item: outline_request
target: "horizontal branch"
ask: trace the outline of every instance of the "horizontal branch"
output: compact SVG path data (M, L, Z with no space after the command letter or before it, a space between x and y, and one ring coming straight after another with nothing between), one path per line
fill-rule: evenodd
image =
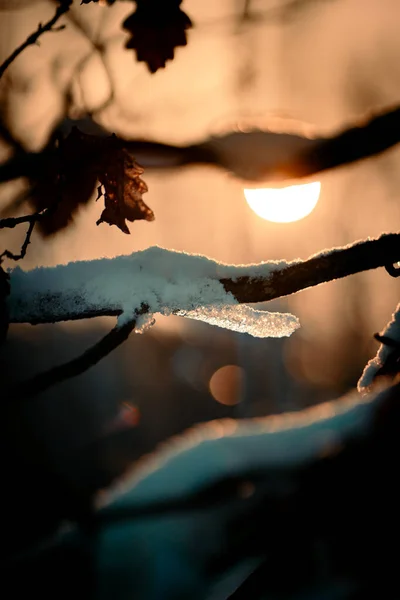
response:
M376 239L357 242L345 247L326 250L303 261L266 263L236 267L221 265L203 257L180 254L156 248L126 256L100 260L76 262L54 268L42 268L26 272L16 269L11 272L11 294L9 300L10 323L51 323L96 317L121 315L125 310L121 296L128 292L140 296L140 274L150 275L150 270L155 264L159 266L158 292L146 291L150 298L158 294L181 269L182 265L172 261L172 256L185 258L185 265L192 283L204 276L204 269L208 269L206 273L208 284L200 293L206 293L212 283L223 285L222 293L230 292L239 303L265 302L292 294L307 288L360 272L400 262L400 234L385 234ZM179 308L179 294L169 312L178 312ZM214 297L209 302L206 297L199 296L199 301L215 303ZM104 289L107 284L111 289L111 297ZM149 310L159 312L154 303ZM139 301L149 304L148 298L144 297Z
M185 165L206 164L227 170L240 179L255 182L281 183L293 179L308 178L323 171L350 164L383 152L400 142L400 106L383 113L371 116L361 125L351 127L328 138L324 137L310 138L306 136L288 133L277 133L267 129L263 130L233 131L218 137L213 136L198 144L186 146L180 146L143 140L120 140L122 144L146 170L179 168ZM8 181L22 176L34 178L47 173L49 165L54 158L56 148L48 147L40 153L21 153L0 165L0 182ZM96 143L86 153L97 152Z
M263 302L292 294L304 289L360 272L390 265L400 261L400 234L385 234L376 239L357 242L345 247L328 250L317 254L304 261L298 262L279 270L273 271L268 278L240 277L234 280L222 279L221 282L226 290L232 293L239 302L251 303L256 302Z
M301 178L311 176L320 172L349 164L381 153L399 143L400 139L400 107L391 110L375 117L361 125L347 129L333 137L322 140L313 148L286 164L282 164L281 170L294 178Z

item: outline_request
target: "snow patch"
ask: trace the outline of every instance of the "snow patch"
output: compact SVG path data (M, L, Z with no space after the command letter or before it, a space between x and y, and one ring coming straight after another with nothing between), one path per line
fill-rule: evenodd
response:
M370 391L375 377L377 373L387 361L389 357L394 351L398 351L399 350L386 344L381 344L375 357L368 362L357 385L358 391L362 393L366 393ZM400 303L396 308L391 320L380 334L392 340L400 346Z

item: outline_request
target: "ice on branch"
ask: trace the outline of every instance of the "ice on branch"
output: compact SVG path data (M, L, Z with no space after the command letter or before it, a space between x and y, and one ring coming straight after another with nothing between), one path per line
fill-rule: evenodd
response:
M376 376L381 372L384 374L382 370L387 366L386 375L395 374L390 372L389 362L399 355L400 343L400 303L396 308L391 320L380 334L380 337L387 339L388 343L382 343L375 357L368 362L357 385L359 392L364 393L370 391Z
M299 321L295 316L288 313L276 313L257 310L247 305L216 305L212 306L202 306L194 310L186 311L178 311L177 315L206 322L210 324L242 333L247 333L255 337L263 338L266 337L283 337L290 336L299 326Z
M231 266L214 261L206 257L153 247L130 255L92 261L79 261L53 267L41 267L27 272L17 268L11 271L11 293L9 298L10 320L14 322L44 323L106 315L117 315L119 324L123 324L135 317L138 313L147 313L140 317L139 330L143 330L154 322L153 315L159 313L166 315L177 314L260 337L277 337L288 336L299 327L298 319L291 314L273 313L253 309L245 305L240 305L234 296L226 291L220 280L227 279L234 280L242 276L254 278L266 278L275 270L288 266L286 262L267 262L256 265Z

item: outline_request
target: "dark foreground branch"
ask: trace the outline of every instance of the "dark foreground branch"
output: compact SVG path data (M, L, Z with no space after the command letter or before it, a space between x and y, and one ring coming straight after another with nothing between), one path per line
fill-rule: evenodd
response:
M57 366L36 375L30 379L15 387L8 395L10 399L26 399L41 393L58 384L66 380L77 376L83 373L96 364L114 350L126 340L134 329L136 324L136 319L133 319L121 326L116 326L105 336L98 342L79 356L66 363Z
M64 25L56 28L54 26L63 14L67 12L72 4L72 0L60 0L60 3L54 15L45 25L39 24L38 29L33 33L19 46L12 53L0 66L0 79L10 65L25 49L31 45L34 45L38 43L38 39L43 33L51 31L58 31L64 28Z

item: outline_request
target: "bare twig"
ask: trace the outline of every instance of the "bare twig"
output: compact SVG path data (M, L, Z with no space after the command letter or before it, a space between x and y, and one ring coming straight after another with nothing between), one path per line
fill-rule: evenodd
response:
M35 214L26 215L19 217L12 217L0 219L0 229L7 228L13 228L23 223L30 223L36 220L40 213L33 213Z
M29 224L29 226L26 234L25 239L21 247L21 250L19 254L16 254L6 249L0 256L0 264L4 257L16 261L20 260L24 258L26 254L28 246L30 243L32 233L34 228L37 221L32 219Z
M28 46L38 44L38 38L44 33L48 31L57 31L64 29L65 25L62 25L56 28L54 26L61 16L67 12L72 4L72 0L60 0L60 3L53 17L45 24L39 24L38 29L33 33L19 46L12 53L0 66L0 79L10 65Z
M20 224L29 223L26 235L19 254L15 254L7 249L3 251L0 257L0 265L5 257L15 261L21 260L25 257L35 225L41 218L50 212L50 209L44 209L43 211L39 211L30 215L26 215L19 217L12 217L0 219L0 229L7 228L13 228Z
M12 399L18 398L25 399L43 392L61 382L79 375L98 363L102 359L109 354L125 341L134 329L136 324L136 318L140 313L147 312L148 308L144 306L133 319L121 326L116 325L111 331L98 342L79 356L66 363L57 366L36 375L30 379L15 387L8 396Z
M380 267L400 261L400 234L385 234L376 239L356 242L346 247L326 250L303 261L298 261L276 270L263 278L244 276L219 279L226 291L231 293L241 303L265 302L292 294L307 288L360 272ZM78 289L65 292L51 292L44 290L38 290L28 296L24 293L18 294L14 289L14 296L10 301L10 323L52 323L70 320L76 320L101 316L114 316L122 313L122 307L116 303L112 305L93 300L82 295L82 290ZM87 275L90 279L90 269ZM13 277L11 272L11 287ZM63 267L68 270L68 265Z

